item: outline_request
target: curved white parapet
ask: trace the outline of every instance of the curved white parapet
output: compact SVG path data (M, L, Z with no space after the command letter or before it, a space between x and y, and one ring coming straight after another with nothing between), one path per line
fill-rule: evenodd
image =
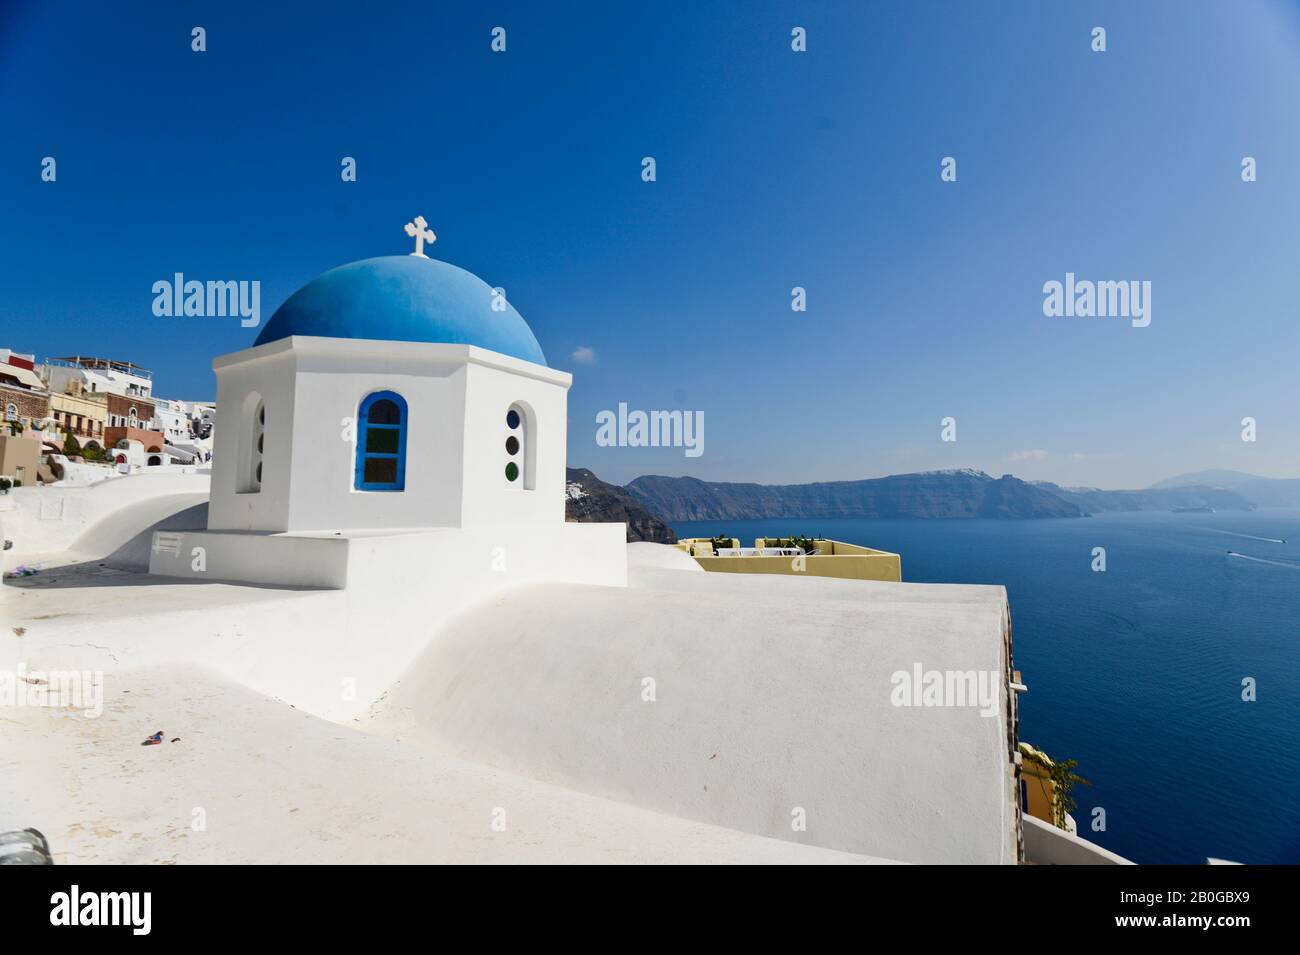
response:
M142 472L85 485L54 485L18 488L5 497L13 504L5 519L5 535L14 542L8 566L29 556L71 551L73 557L92 559L108 556L129 543L139 533L179 512L207 501L211 475L191 469L184 471Z
M672 545L647 542L632 542L627 545L627 555L629 568L645 568L668 569L704 573L703 568L684 551Z
M1091 842L1035 817L1025 814L1022 819L1026 862L1041 865L1134 865L1130 861Z
M417 661L374 710L377 732L430 738L460 757L671 815L781 839L908 862L1005 864L1019 861L1014 766L1009 752L1005 590L997 587L942 586L684 572L634 567L627 590L557 585L512 589L446 622ZM972 707L906 708L891 703L891 675L920 661L928 668L991 671L1000 678L995 712L986 717Z

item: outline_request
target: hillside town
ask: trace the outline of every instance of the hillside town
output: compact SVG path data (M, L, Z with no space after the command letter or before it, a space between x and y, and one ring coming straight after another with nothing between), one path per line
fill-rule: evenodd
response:
M0 433L0 489L60 482L80 485L147 468L206 465L210 460L215 416L215 402L172 399L155 395L151 371L128 361L79 355L47 358L38 364L35 356L0 347L0 404L4 409L5 428Z

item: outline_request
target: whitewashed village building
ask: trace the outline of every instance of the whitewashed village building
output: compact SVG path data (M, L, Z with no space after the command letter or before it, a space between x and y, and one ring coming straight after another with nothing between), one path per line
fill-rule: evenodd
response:
M191 420L186 410L183 402L167 399L155 399L153 425L155 429L163 434L168 444L178 446L189 442L192 438Z
M51 359L41 365L40 371L52 391L59 393L68 392L75 381L80 390L90 394L109 394L146 399L151 398L153 385L151 376L148 372L129 363L102 359L90 359L77 356L67 358Z

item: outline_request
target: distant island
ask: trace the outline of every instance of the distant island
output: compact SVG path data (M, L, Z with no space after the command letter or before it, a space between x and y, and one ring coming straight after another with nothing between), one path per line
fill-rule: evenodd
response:
M569 517L573 520L627 520L631 540L668 540L668 522L694 520L818 519L862 518L897 519L1023 519L1074 518L1109 512L1165 511L1170 512L1250 511L1258 507L1300 507L1300 479L1275 479L1228 471L1210 471L1178 476L1141 490L1109 490L1025 481L1008 474L998 478L974 469L918 472L864 480L785 485L704 481L693 477L641 476L622 488L602 481L588 470L572 469L570 479L586 497L570 498Z

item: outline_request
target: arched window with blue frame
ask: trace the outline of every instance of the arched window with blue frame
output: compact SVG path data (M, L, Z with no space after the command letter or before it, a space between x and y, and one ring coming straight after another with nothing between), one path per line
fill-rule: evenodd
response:
M391 391L370 393L361 403L358 420L354 488L363 491L403 491L404 477L408 419L407 404L401 396Z

